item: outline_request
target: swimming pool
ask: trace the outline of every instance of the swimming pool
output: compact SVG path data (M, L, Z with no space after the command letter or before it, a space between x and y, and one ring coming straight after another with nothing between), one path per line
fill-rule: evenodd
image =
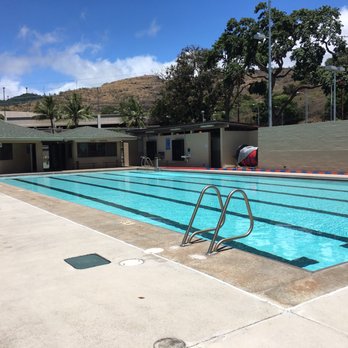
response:
M348 181L316 180L218 174L132 170L130 171L114 171L36 176L21 176L1 179L0 181L26 189L162 227L181 233L185 232L200 192L206 185L211 184L218 186L224 200L231 190L238 188L243 189L248 195L255 222L253 233L246 238L235 241L230 244L234 247L300 267L310 271L318 270L348 261ZM246 208L242 196L237 196L231 201L225 223L219 234L223 237L242 234L250 227ZM194 223L194 229L202 229L215 226L219 216L218 202L215 193L207 191Z

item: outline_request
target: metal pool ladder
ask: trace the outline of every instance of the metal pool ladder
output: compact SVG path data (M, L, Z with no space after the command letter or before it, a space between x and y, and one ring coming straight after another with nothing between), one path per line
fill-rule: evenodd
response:
M146 156L142 156L140 157L141 159L141 165L143 168L143 166L147 167L151 166L149 167L153 167L153 164L150 158Z
M209 185L204 187L201 192L192 215L187 229L181 244L181 246L185 246L192 243L193 237L197 235L202 233L214 231L213 237L210 244L208 249L207 254L211 254L218 251L219 247L224 243L234 240L246 237L252 232L254 225L254 221L250 206L248 197L244 191L240 189L236 189L230 192L226 199L225 204L223 204L221 194L219 189L214 185ZM247 208L250 224L248 230L243 234L227 238L222 239L216 243L219 231L224 224L227 210L231 199L238 192L242 194L245 203ZM201 205L202 200L206 192L211 189L214 190L217 196L219 202L221 213L218 221L216 227L196 231L190 234L191 229L196 216L197 212Z

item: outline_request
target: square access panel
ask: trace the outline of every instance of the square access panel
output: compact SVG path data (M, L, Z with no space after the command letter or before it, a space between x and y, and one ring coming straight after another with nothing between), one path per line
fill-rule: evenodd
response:
M90 268L94 267L111 263L112 262L99 255L95 253L92 254L89 254L65 259L63 260L76 269L83 269Z

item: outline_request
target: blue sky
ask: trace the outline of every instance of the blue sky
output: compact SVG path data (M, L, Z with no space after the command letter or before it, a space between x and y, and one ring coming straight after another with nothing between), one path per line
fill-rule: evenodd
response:
M248 0L240 1L224 0L65 0L1 0L0 66L0 87L5 87L6 96L12 97L27 92L42 93L53 93L68 89L97 86L104 83L130 77L163 72L165 68L173 62L181 49L189 45L195 45L208 48L216 41L223 31L229 18L253 17L253 10L260 1ZM300 8L317 8L323 5L328 5L340 8L344 25L344 35L348 35L348 7L347 0L305 0L299 1L273 0L271 5L287 12Z

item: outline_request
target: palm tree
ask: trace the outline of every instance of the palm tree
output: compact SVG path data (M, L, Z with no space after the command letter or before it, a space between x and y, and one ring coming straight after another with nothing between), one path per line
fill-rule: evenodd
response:
M63 106L62 110L65 116L65 118L69 119L67 127L68 125L69 129L71 127L75 128L79 126L79 121L93 118L93 115L91 113L90 106L84 105L83 104L81 95L77 94L78 93L73 93L70 97L66 99L65 103Z
M45 119L49 119L51 124L51 129L52 133L54 133L55 127L55 122L59 117L59 111L58 106L52 96L48 95L50 96L44 96L44 98L35 105L34 111L39 115L37 115L32 118L41 120Z
M130 98L126 99L120 103L119 107L119 111L122 117L124 122L126 123L127 127L136 127L141 128L145 127L145 116L142 108L139 102L133 97L128 97Z

